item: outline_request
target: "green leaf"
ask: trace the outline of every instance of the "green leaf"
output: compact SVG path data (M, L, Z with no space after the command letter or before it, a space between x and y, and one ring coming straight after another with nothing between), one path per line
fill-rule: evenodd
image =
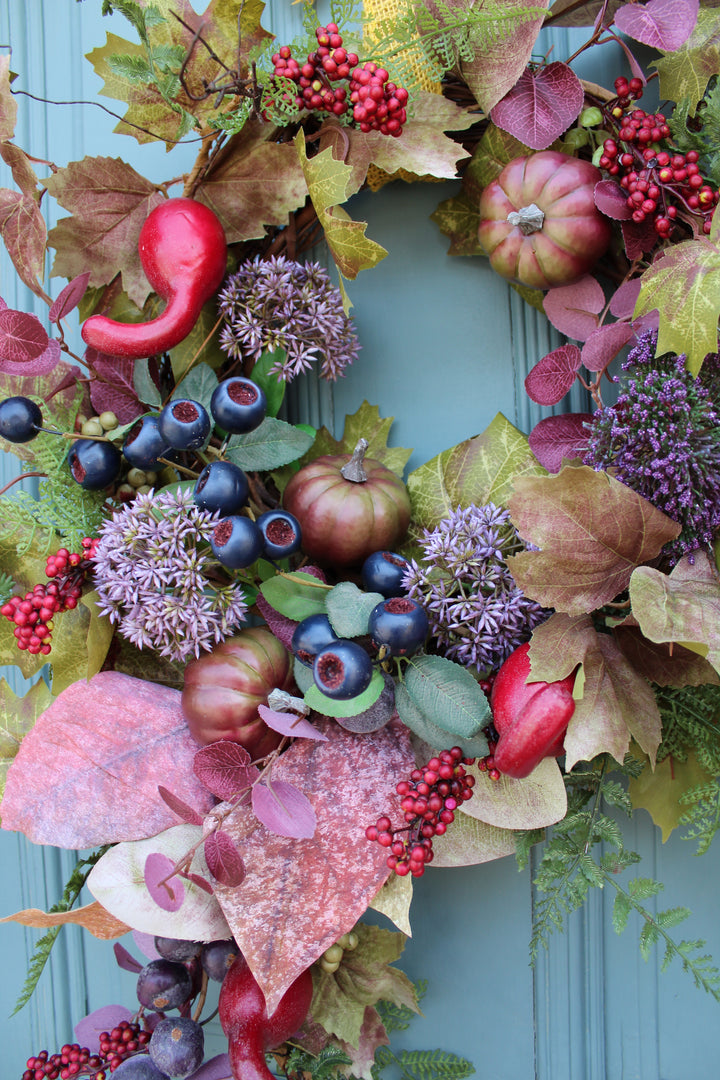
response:
M311 614L326 613L326 596L329 588L312 575L299 572L288 574L277 574L261 584L260 591L269 604L281 614L296 621L301 621Z
M349 581L344 581L335 586L326 596L326 608L328 617L332 626L339 638L350 638L362 636L367 633L369 615L376 605L382 602L384 598L381 594L373 592L365 592Z
M276 417L284 399L286 387L285 381L278 378L276 374L270 374L270 369L275 365L284 361L286 354L286 350L279 348L273 351L265 350L253 366L251 376L252 380L259 385L266 395L267 403L267 416Z
M700 101L711 78L720 72L720 11L716 8L703 7L699 9L696 26L690 37L680 48L665 54L660 59L653 62L660 76L660 96L677 102L688 97L694 104Z
M140 401L151 407L160 407L162 404L162 395L150 376L148 359L140 359L135 362L133 370L133 383L135 391Z
M409 695L415 705L431 720L453 736L473 737L490 721L490 707L486 696L468 670L449 660L438 656L421 655L409 659L405 677L405 684Z
M619 892L616 894L613 906L612 918L613 928L617 934L620 934L626 929L629 916L632 906L628 897L625 893Z
M225 455L232 462L247 471L265 471L275 469L294 461L305 453L313 443L313 436L293 425L270 416L266 416L262 423L254 430L245 435L233 437L228 444Z
M397 682L395 692L395 706L402 722L416 735L436 751L447 748L448 740L448 732L428 718L415 704L408 693L404 683ZM473 738L465 738L455 735L454 740L469 757L484 757L488 752L487 738L479 731Z
M319 429L307 460L313 460L319 456L328 454L332 455L351 454L360 438L365 438L369 443L365 458L377 460L401 477L412 449L388 446L388 438L393 421L392 417L380 418L378 406L372 406L365 400L354 414L346 415L342 437L337 440L325 426Z
M173 400L184 398L200 403L210 414L210 402L214 391L218 385L218 379L213 369L207 364L203 362L194 366L175 387L172 396Z
M358 715L371 707L378 699L385 685L385 681L380 671L374 670L371 681L365 691L353 698L345 700L331 698L321 692L314 682L304 693L304 699L307 705L322 715L335 718L348 718Z

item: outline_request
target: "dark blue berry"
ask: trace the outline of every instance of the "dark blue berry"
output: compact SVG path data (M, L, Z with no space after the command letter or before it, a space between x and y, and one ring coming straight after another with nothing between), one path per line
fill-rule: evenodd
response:
M234 939L221 939L203 945L200 958L202 966L209 978L215 981L222 982L240 951Z
M293 554L299 550L301 545L301 525L295 516L286 511L278 509L266 512L258 517L257 524L263 534L265 555L270 559L279 559Z
M212 396L210 407L215 422L228 433L235 434L247 433L258 427L264 419L267 411L267 402L265 394L261 387L250 379L236 375L219 383Z
M411 655L423 645L429 631L428 618L423 608L415 601L407 597L393 597L380 602L371 612L368 622L368 632L375 646L379 648L384 647L386 652L395 656Z
M319 651L338 640L326 614L318 613L307 617L298 624L293 634L291 642L291 651L304 666L312 667L314 659Z
M86 439L78 439L72 444L68 453L68 464L73 477L85 490L98 490L106 487L118 477L121 468L122 454L111 442Z
M180 1007L191 997L193 988L191 976L186 967L181 963L164 959L150 961L138 974L136 989L138 999L143 1006L159 1011L163 1011Z
M264 538L256 523L249 518L241 515L223 517L214 528L211 538L211 548L216 558L225 566L231 569L240 569L248 567L262 555L264 550Z
M238 513L247 502L249 494L249 486L246 474L239 467L228 461L218 460L205 466L200 474L194 488L193 495L195 503L203 509L217 511L224 516L230 516Z
M42 414L38 405L26 397L14 396L0 402L0 436L15 444L25 443L35 438L42 423Z
M406 590L402 587L402 582L405 571L409 568L409 563L405 558L393 552L381 550L375 552L368 556L361 568L361 575L363 587L368 591L377 592L386 598L404 595Z
M161 411L158 418L160 432L167 445L179 450L197 450L204 444L211 430L211 420L205 408L199 403L190 399L177 399L169 402Z
M198 1069L202 1063L204 1054L204 1031L199 1023L188 1017L179 1017L175 1019L167 1018L159 1021L153 1031L148 1047L150 1058L159 1069L173 1078L185 1078Z
M352 699L362 693L368 686L372 678L373 670L371 659L360 645L351 640L339 639L318 652L313 663L313 678L316 685L326 696L336 699Z
M142 470L159 471L164 465L158 459L162 457L166 457L171 448L160 432L158 416L149 415L142 418L138 425L132 429L125 442L122 451L127 461L134 467Z

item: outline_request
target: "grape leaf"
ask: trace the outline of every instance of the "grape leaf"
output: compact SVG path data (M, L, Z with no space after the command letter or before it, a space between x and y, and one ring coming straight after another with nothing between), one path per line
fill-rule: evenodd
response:
M401 477L412 451L411 449L388 446L388 438L393 421L392 417L380 418L378 406L370 405L365 399L354 414L346 415L341 439L336 439L324 425L318 430L314 443L303 459L303 463L324 455L351 454L360 438L365 438L369 444L365 457L377 460Z
M32 728L37 719L51 703L52 696L44 680L40 679L22 696L17 696L3 677L0 681L0 798L3 792L8 769L10 764L16 756L23 739Z
M605 302L604 292L598 281L590 275L585 275L577 281L569 285L558 286L546 291L542 306L550 322L562 333L579 341L585 341L598 325L598 315L603 309Z
M606 473L584 466L566 467L557 474L546 477L520 477L515 479L515 494L508 500L511 517L521 536L541 549L508 557L507 563L520 588L529 596L545 606L572 614L583 614L611 601L626 588L635 567L656 557L663 545L678 536L681 527L631 489Z
M499 780L491 780L486 772L482 772L476 767L466 767L476 778L472 798L462 804L463 813L498 828L515 830L541 828L561 820L567 812L567 796L561 772L554 758L544 758L527 778L517 780L507 776L501 776Z
M699 0L650 0L646 4L628 3L618 8L615 14L615 24L618 29L633 39L658 50L675 51L687 41L695 27L698 15Z
M16 271L22 282L38 296L46 299L46 295L37 279L43 277L47 235L46 225L34 198L5 188L0 188L0 234Z
M0 56L0 140L8 140L13 138L17 116L17 103L11 91L10 53Z
M515 84L491 110L491 119L496 126L508 132L533 150L545 150L569 127L579 114L584 104L585 93L581 82L568 65L557 61L535 68L526 67Z
M720 71L720 9L702 6L699 11L696 25L689 38L677 49L652 62L660 76L660 97L680 102L687 97L694 105L702 99L710 79Z
M441 202L430 217L444 235L450 237L451 242L448 248L448 254L452 256L482 256L486 254L479 241L478 230L481 220L478 202L463 189L459 194Z
M559 347L548 354L535 364L525 379L525 389L531 400L539 404L548 406L558 404L575 383L576 375L582 363L580 349L575 345L569 343Z
M614 628L613 634L621 650L630 663L648 680L661 686L671 686L678 687L720 683L720 676L704 657L677 643L654 643L643 635L637 626L623 624Z

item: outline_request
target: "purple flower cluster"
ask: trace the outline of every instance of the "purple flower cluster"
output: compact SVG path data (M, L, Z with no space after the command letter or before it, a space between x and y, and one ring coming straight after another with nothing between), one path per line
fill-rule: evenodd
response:
M622 390L616 403L597 412L593 418L585 463L597 469L606 469L682 526L680 537L666 546L665 552L673 565L683 556L711 543L720 526L720 414L711 392L718 384L718 356L707 357L700 377L695 379L687 369L684 355L668 354L655 358L656 336L650 332L642 333L623 366Z
M225 321L219 337L221 348L233 359L257 361L264 351L284 351L270 371L287 382L319 363L321 377L333 381L344 374L345 368L357 358L359 343L350 320L344 311L340 291L332 285L327 271L316 263L301 263L279 256L264 260L257 257L242 264L236 273L230 276L219 296L219 310Z
M548 615L537 603L526 598L516 584L505 562L507 557L523 549L523 544L509 520L508 511L489 503L484 505L459 508L432 530L425 530L422 544L424 555L421 566L413 559L403 581L409 596L422 604L429 618L431 630L446 657L483 674L496 670L512 651L529 638L532 629Z
M148 647L173 660L183 662L227 638L245 618L247 607L242 590L234 584L218 588L203 574L210 555L209 540L218 515L201 509L194 503L191 491L178 489L138 495L133 502L103 523L96 554L94 575L101 613L119 625L120 633L140 649Z

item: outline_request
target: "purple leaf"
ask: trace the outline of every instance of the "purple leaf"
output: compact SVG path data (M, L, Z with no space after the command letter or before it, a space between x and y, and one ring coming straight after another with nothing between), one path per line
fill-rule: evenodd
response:
M24 364L41 356L48 347L49 339L47 332L36 316L9 308L6 308L0 312L0 347L5 358L11 361Z
M286 736L309 738L327 742L327 737L305 719L291 712L277 712L262 704L258 706L258 714L270 728Z
M233 798L253 784L260 774L258 769L250 764L251 758L246 749L238 743L227 740L221 740L203 747L195 753L193 765L194 773L216 797L224 800Z
M267 624L269 629L284 646L289 649L294 631L298 624L296 621L292 620L276 611L259 592L256 599L256 605L260 614Z
M310 838L315 834L316 822L315 811L307 797L295 785L279 780L267 784L259 783L254 786L252 796L252 808L257 818L272 832L278 835L298 839Z
M76 308L82 299L86 291L90 276L88 271L72 279L62 290L50 308L49 315L49 321L59 324L60 320Z
M605 303L604 293L598 281L590 275L585 275L573 284L560 286L548 290L543 300L543 307L550 322L562 333L579 341L584 341L598 325L597 315L602 311Z
M585 427L592 419L592 414L564 414L545 418L540 421L531 432L528 439L530 449L540 463L549 471L554 473L559 472L564 458L572 459L582 455L587 448L588 432Z
M575 381L576 374L582 362L580 349L575 344L566 344L554 350L541 359L531 370L525 380L525 389L530 399L539 404L549 406L557 404L571 388Z
M143 412L143 408L134 389L133 377L134 361L112 357L88 347L85 352L85 360L98 377L92 381L90 388L91 401L98 414L104 411L114 411L120 424L129 423Z
M181 876L196 885L208 894L212 895L213 891L212 887L206 879L196 873L190 872L182 872Z
M221 830L217 830L206 837L204 845L204 852L208 867L215 880L223 885L231 887L239 886L245 878L245 867L239 851L232 839L227 833Z
M101 1007L89 1014L75 1025L74 1032L77 1041L83 1046L88 1048L92 1054L96 1054L99 1050L100 1043L99 1038L100 1034L106 1031L110 1031L122 1021L131 1021L133 1016L130 1010L121 1005L112 1004Z
M144 878L146 886L152 898L164 911L177 911L182 906L185 890L181 881L175 872L175 865L169 857L161 853L152 853L146 858L144 870Z
M117 964L122 969L134 973L139 973L142 969L143 965L138 962L136 958L132 956L124 946L117 941L113 947Z
M511 90L491 109L491 118L494 124L534 150L544 150L571 125L582 109L584 101L584 90L578 78L566 63L554 62L546 66L535 69L527 67Z
M603 372L619 352L634 336L634 328L626 322L617 322L598 327L588 338L582 348L582 362L588 370L598 373Z
M615 13L615 24L617 28L635 40L656 49L671 52L679 48L687 41L696 25L699 7L699 0L649 0L648 4L629 3L622 6Z
M647 218L642 224L633 221L621 222L621 228L627 257L631 262L639 258L644 254L652 251L657 243L657 234L651 220Z
M155 935L133 930L132 933L133 940L138 948L148 960L153 960L161 957L155 946Z
M195 825L202 825L203 819L201 815L184 801L175 795L162 785L158 785L158 792L163 800L185 823Z
M617 319L628 319L632 317L642 284L640 277L625 282L620 285L611 298L609 306L610 313Z
M630 219L632 215L632 210L628 204L627 195L623 188L615 180L601 180L596 185L594 191L594 200L597 207L602 213L614 220L624 221Z
M227 1054L220 1054L206 1062L188 1077L188 1080L232 1080L232 1068Z
M46 349L34 359L25 361L14 361L6 359L0 359L0 371L11 376L41 376L47 374L53 370L61 359L61 349L59 341L49 338Z

